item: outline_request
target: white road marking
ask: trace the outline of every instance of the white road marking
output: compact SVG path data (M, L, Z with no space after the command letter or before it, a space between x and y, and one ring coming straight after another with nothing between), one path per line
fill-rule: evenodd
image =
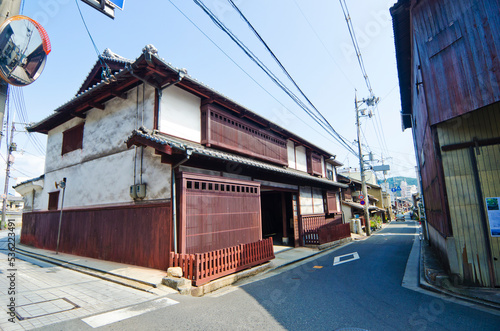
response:
M167 298L163 298L156 300L152 301L142 304L120 309L105 313L88 317L81 320L93 328L95 328L110 324L133 317L149 312L162 308L180 303L172 299ZM138 306L142 306L145 308L138 309Z
M359 254L356 252L352 253L351 253L340 256L336 256L334 259L333 266L339 265L344 263L353 261L359 259ZM341 258L352 255L352 258L341 261L340 260Z

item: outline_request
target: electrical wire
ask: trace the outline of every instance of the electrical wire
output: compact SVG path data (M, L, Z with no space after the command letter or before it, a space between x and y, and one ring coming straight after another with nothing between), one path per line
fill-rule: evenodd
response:
M347 25L351 40L353 44L356 54L358 62L360 69L365 81L365 83L370 94L370 97L373 97L374 95L370 81L368 76L362 56L361 52L354 29L348 8L345 0L339 0L342 9ZM382 125L381 121L379 116L376 116L375 120L372 122L377 140L383 150L388 150L386 140L383 132ZM379 111L377 103L375 110Z
M287 94L298 105L319 125L324 129L347 150L355 155L358 155L356 153L345 140L345 139L333 130L333 132L326 129L327 124L323 123L318 115L314 113L291 91L265 66L263 62L258 59L251 51L251 50L242 43L210 10L201 0L193 0L211 19L214 23L218 27L223 31L243 50L245 54L265 72L271 80Z
M354 89L355 85L354 84L347 75L342 69L342 68L334 58L330 51L328 49L316 30L311 23L299 5L296 0L294 0L294 2L299 11L319 41L320 42L332 61L337 67L344 77L351 85Z
M265 47L266 49L271 55L275 61L300 93L309 104L316 112L327 127L336 135L341 139L345 141L345 138L341 136L331 125L328 121L309 99L295 81L284 66L264 40L261 36L256 30L246 17L232 0L228 0L235 10L238 12L240 16L259 40Z
M371 97L374 95L365 67L362 56L361 51L358 44L354 29L352 24L352 20L349 13L345 0L339 0L343 13L347 23L348 29L357 57L358 62L367 87Z
M258 86L267 94L272 98L291 114L311 129L317 130L303 120L303 119L293 112L272 94L267 90L246 71L228 54L212 39L192 20L176 5L170 0L168 0L173 7L182 15L201 33L235 65L244 73ZM339 144L338 146L343 147L345 146ZM326 129L324 130L331 135ZM327 138L326 137L320 133L323 137Z
M81 11L78 0L75 0L79 13L85 28L91 41L98 58L101 64L101 66L103 70L103 78L107 76L111 76L111 71L108 65L103 59L95 42L89 30L84 17Z

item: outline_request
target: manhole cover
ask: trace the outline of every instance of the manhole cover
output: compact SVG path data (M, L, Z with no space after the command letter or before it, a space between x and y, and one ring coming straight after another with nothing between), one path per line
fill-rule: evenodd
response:
M16 314L18 319L21 320L31 319L39 317L58 313L75 309L80 307L72 302L66 298L60 298L41 302L28 304L19 306L16 307Z

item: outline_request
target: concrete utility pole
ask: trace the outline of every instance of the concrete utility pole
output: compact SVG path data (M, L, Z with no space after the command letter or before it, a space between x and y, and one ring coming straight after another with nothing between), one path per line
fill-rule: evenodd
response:
M21 3L21 0L0 0L0 25L4 23L6 19L16 15L19 15ZM6 101L7 97L8 83L0 79L0 123L3 129L3 121L5 110ZM0 142L1 144L2 134L0 134Z
M360 124L359 120L360 114L359 104L366 103L367 106L373 106L378 102L378 98L375 98L375 96L371 96L370 98L359 101L357 100L357 96L355 93L355 106L356 118L357 132L358 148L359 156L360 170L362 185L362 190L364 205L363 205L365 220L365 225L366 235L369 236L371 235L370 219L369 214L369 199L367 191L366 179L366 175L364 169L364 163L361 144L360 137ZM368 115L361 115L371 117L371 111Z
M5 179L4 192L2 199L3 202L1 224L0 229L6 227L6 210L9 184L10 172L10 168L13 162L11 161L12 157L12 152L16 150L17 148L16 144L13 143L13 140L15 128L14 121L12 121L12 126L10 138L7 142L8 147L7 154L6 175Z
M364 205L363 205L365 221L365 227L366 235L369 236L371 235L370 221L369 214L369 200L367 192L365 172L364 169L364 163L361 144L360 139L360 134L359 109L358 104L357 97L355 94L355 106L356 118L357 132L358 150L359 156L360 170L362 185L362 190Z

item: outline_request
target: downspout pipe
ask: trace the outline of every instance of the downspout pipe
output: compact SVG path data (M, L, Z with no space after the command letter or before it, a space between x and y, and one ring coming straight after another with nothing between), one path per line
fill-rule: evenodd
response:
M172 202L172 218L173 224L174 244L173 242L174 248L174 252L178 254L178 249L177 244L178 244L177 221L177 207L176 188L175 173L175 169L189 160L192 154L193 150L186 147L185 152L185 157L179 162L172 166L171 173L171 180L172 186L171 190Z

